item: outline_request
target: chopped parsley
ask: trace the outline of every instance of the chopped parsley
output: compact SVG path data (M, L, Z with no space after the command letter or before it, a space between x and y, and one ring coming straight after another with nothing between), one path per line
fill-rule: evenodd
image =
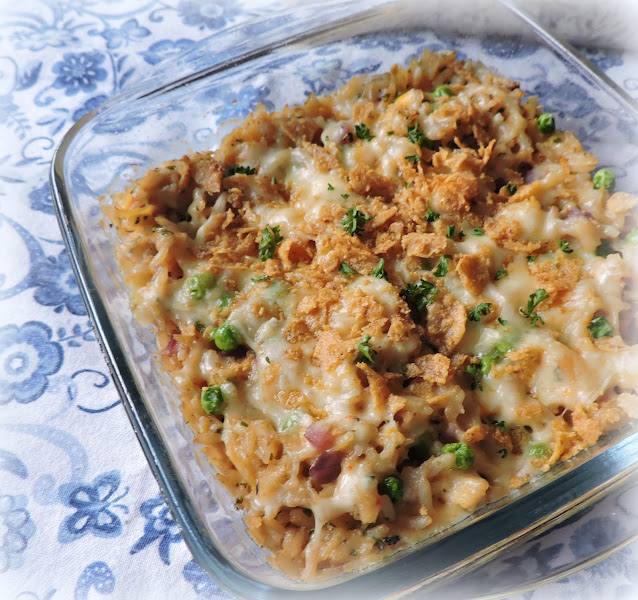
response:
M223 177L228 177L236 174L255 175L255 168L249 166L233 165L229 165L224 169L223 173Z
M492 425L499 428L504 432L507 428L507 423L503 420L498 420L494 419L489 423Z
M380 257L379 261L372 271L371 276L382 279L387 279L387 273L384 267L384 259Z
M343 262L342 262L339 267L339 272L343 274L346 278L347 277L354 275L359 273L355 270L350 267L347 263Z
M274 186L275 185L277 184L277 180L276 177L272 176L274 177L271 177L271 182Z
M565 240L560 240L559 243L559 247L563 252L568 254L573 253L573 249L570 247L569 243Z
M498 323L502 326L506 326L507 324L507 320L503 319L499 317L497 319Z
M445 444L440 451L443 453L453 453L456 457L454 465L456 469L467 470L474 464L475 455L474 451L465 442L456 442L458 443Z
M365 223L372 219L372 217L359 210L355 207L350 207L341 222L343 226L344 231L348 233L352 236L360 234L364 229Z
M370 131L368 126L362 123L358 124L355 124L355 132L358 138L362 140L371 141L375 136L371 135Z
M327 190L329 191L333 191L335 188L331 185L333 184L328 183Z
M440 214L432 210L428 204L428 209L425 215L425 218L428 223L432 223L440 218Z
M358 354L355 360L355 363L363 362L371 365L374 364L375 359L377 352L370 343L371 336L367 333L359 344L357 348Z
M468 321L479 322L482 316L488 315L491 311L492 304L490 303L482 302L471 310L470 311L468 317Z
M493 364L500 362L504 357L508 351L512 349L512 344L504 340L500 340L490 352L477 358L479 359L479 363L472 363L466 367L466 373L472 376L471 389L478 389L482 390L482 379L490 373Z
M450 255L442 255L436 267L432 273L437 277L444 277L447 275L449 268L449 260L453 257Z
M417 144L421 147L425 147L431 150L434 148L434 144L420 129L418 124L414 124L413 126L407 126L407 136L410 141Z
M473 235L478 236L484 236L484 233L482 229L478 228L474 228L473 231Z
M507 184L506 187L507 190L510 195L514 195L516 193L517 189L517 185L511 182Z
M432 302L437 291L437 287L433 284L423 279L414 284L409 284L401 291L400 295L405 299L408 304L419 316L423 314L427 306Z
M602 315L595 315L590 322L587 328L591 333L591 337L595 339L599 339L603 337L613 337L613 331L611 326L606 318Z
M262 276L255 276L251 277L251 282L255 283L258 282L265 281L269 279L269 276L265 275L260 275Z
M536 261L537 257L538 256L533 255L529 255L526 257L527 261L528 262L532 262Z
M507 449L505 448L503 448L498 450L498 453L501 454L501 458L503 458L503 459L507 457L509 453Z
M341 141L345 143L346 142L353 142L354 138L352 132L348 132L342 137Z
M381 495L387 495L394 504L403 498L403 482L398 476L392 475L387 475L378 485L378 493Z
M409 161L416 165L417 164L421 161L420 157L416 155L408 155L404 157L404 158Z
M350 196L350 195L346 193L342 193L341 195L340 193L340 197L344 199L344 200L349 198Z
M265 261L274 257L275 249L278 244L283 241L283 237L280 234L280 227L267 225L263 230L259 244L259 256L260 260Z
M394 135L394 131L392 129L391 131L387 131L386 134L386 135L390 136Z
M509 275L505 268L499 268L495 274L495 280L497 281Z
M520 313L525 317L531 319L530 326L534 328L539 320L542 325L544 323L543 319L537 314L536 309L541 302L549 297L545 290L541 288L530 294L527 305L527 309L520 308Z
M450 239L454 239L456 235L456 229L454 225L448 225L446 231L446 237Z

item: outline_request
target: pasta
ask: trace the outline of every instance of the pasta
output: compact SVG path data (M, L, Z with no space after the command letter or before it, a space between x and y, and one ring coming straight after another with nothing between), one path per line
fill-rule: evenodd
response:
M591 176L597 162L570 132L556 129L553 118L512 82L469 60L457 62L454 53L426 51L404 68L395 65L389 74L358 76L332 94L269 115L261 106L228 135L216 151L198 153L163 163L134 183L103 209L119 233L118 256L136 317L156 330L160 358L181 397L183 417L244 517L249 534L271 553L271 562L290 577L313 580L364 567L443 529L597 442L601 435L638 416L634 376L637 354L631 265L638 257L633 209L638 198L613 190L613 174L605 169Z

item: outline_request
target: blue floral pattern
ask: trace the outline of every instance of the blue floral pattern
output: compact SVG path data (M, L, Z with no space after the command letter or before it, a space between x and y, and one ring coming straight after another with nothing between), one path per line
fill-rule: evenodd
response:
M145 502L141 505L140 510L146 521L143 536L134 544L129 553L136 554L159 539L159 544L158 549L160 558L164 564L170 565L170 551L171 545L181 542L182 538L178 527L172 517L161 496L158 496Z
M58 62L53 65L53 71L57 76L52 87L64 89L67 96L76 95L79 91L88 92L93 92L97 87L97 83L107 78L107 71L99 65L104 62L105 58L103 54L96 52L85 52L81 53L65 53L63 56L63 61Z
M57 228L48 181L51 158L66 129L117 93L147 76L209 35L285 6L277 1L183 0L23 0L0 9L0 146L0 243L6 242L10 251L0 246L0 517L0 574L16 575L37 593L23 589L10 597L23 600L88 599L98 595L163 597L169 588L174 597L200 600L226 597L189 554L177 526L157 490L122 409L89 323ZM211 122L200 131L204 141L218 122L242 116L263 102L269 111L279 105L279 89L269 72L280 67L295 73L301 65L311 65L294 92L324 94L354 75L385 70L395 63L417 55L424 47L456 51L458 57L477 57L491 65L506 65L512 58L522 62L521 87L534 93L580 136L595 143L599 131L612 128L625 138L632 133L622 115L600 107L576 82L558 77L543 65L543 50L519 40L492 39L471 45L451 33L426 35L407 31L354 37L342 44L330 44L317 51L302 47L278 57L264 57L262 73L233 88L225 86L194 98L211 116ZM635 511L635 502L618 493L552 530L510 551L472 576L467 598L481 589L487 594L507 582L514 584L524 578L538 578L597 552L623 533L620 516ZM638 546L632 545L590 569L550 586L550 597L533 590L515 599L535 600L557 596L568 599L633 598L638 587ZM638 92L637 60L618 50L585 48L585 55L635 96ZM101 130L117 146L117 134L159 117L159 113L103 122ZM122 566L128 560L139 573L145 591L127 589ZM266 27L259 21L240 30L248 39L270 30L272 19ZM74 566L56 573L41 568L55 554L56 562ZM93 194L89 172L77 174L84 193ZM636 169L636 157L627 157L623 165L612 166L620 173ZM125 157L127 164L145 161L146 150ZM285 27L286 19L280 16L276 26Z
M14 400L21 403L27 403L35 401L43 395L49 384L49 377L58 372L62 364L63 352L61 345L52 340L52 329L43 323L31 320L22 326L10 325L0 328L0 406Z
M61 543L67 543L72 542L90 533L98 537L116 537L122 532L122 522L115 509L128 514L128 507L118 503L129 491L128 487L116 497L121 478L119 471L110 471L99 476L90 484L75 485L71 484L60 487L60 501L65 505L72 508L76 511L64 519L60 526L58 538Z
M1 495L0 500L0 531L2 535L0 547L0 573L20 568L25 562L25 553L29 540L34 534L36 529L28 511L26 510L27 498L23 496Z

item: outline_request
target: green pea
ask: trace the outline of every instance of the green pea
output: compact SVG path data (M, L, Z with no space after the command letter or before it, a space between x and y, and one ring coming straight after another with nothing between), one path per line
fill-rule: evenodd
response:
M598 189L603 188L610 191L613 189L615 182L615 175L611 170L607 169L599 169L595 174L592 179L594 189Z
M537 129L542 133L547 134L552 134L555 130L555 124L554 115L551 113L543 113L538 117L537 122Z
M237 329L227 322L225 322L212 332L211 337L218 349L225 351L231 351L236 349L240 344L240 334Z
M210 415L216 415L221 413L224 402L224 396L220 386L211 386L209 387L202 388L201 393L201 404L204 411Z
M475 453L465 442L457 442L444 445L442 449L442 453L452 453L456 455L455 466L456 468L466 470L472 466L475 458Z
M216 282L214 277L208 273L199 273L201 274L194 275L188 278L186 283L190 296L198 300L203 298L207 290L209 290L213 288Z
M432 94L433 98L439 98L445 96L454 96L454 92L452 90L449 85L444 84L436 87Z
M395 503L401 500L403 496L403 482L398 476L392 475L388 475L378 484L378 490L379 494L388 496L393 503Z
M541 458L550 454L550 451L546 443L537 443L529 446L528 450L528 454L534 458Z

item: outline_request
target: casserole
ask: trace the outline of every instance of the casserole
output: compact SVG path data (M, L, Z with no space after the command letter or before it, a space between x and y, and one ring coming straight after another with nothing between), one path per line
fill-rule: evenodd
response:
M578 131L589 124L592 112L556 108L565 120L564 129L572 128L605 165L616 165L620 157L631 156L631 132L636 118L629 104L566 54L562 57L533 43L533 29L521 29L522 22L498 4L483 5L485 18L472 23L465 3L452 3L432 34L415 26L421 19L433 24L434 7L411 3L380 7L353 17L349 5L333 5L309 27L302 8L295 22L281 15L266 23L253 24L253 31L279 23L287 32L270 29L264 40L251 39L233 50L249 54L238 58L220 50L220 64L206 67L206 43L186 60L192 60L193 74L163 85L158 79L170 79L171 73L159 74L150 85L133 89L77 124L56 155L53 172L60 219L98 332L142 444L195 556L227 587L250 598L284 593L263 585L299 590L317 586L290 582L269 569L233 514L229 499L215 487L209 466L191 456L189 433L176 415L169 383L151 359L153 344L148 333L133 322L112 252L113 237L100 231L100 213L95 197L121 189L126 180L162 160L199 148L212 148L228 130L224 120L250 113L259 99L272 108L303 100L304 93L329 91L353 74L381 70L426 45L452 48L474 58L484 58L488 66L525 83L519 60L534 56L533 68L542 68L551 89L583 84L589 76L587 98L596 99L599 110L616 118L590 138ZM429 547L392 557L393 565L346 582L352 575L335 577L321 586L338 584L342 594L367 589L367 597L377 597L424 584L427 580L459 569L470 559L485 558L531 527L538 527L600 491L596 486L621 480L635 462L635 432L629 427L603 439L597 446L519 490L515 503L511 496L485 508L472 518L473 524L454 536L429 538ZM618 188L633 191L630 173L619 168ZM457 27L465 25L482 37L458 35ZM624 149L615 134L620 122L626 137ZM515 34L514 40L490 37L490 32ZM546 108L553 108L551 98L540 97ZM469 523L463 522L444 533L456 531ZM277 96L276 89L286 89L285 97ZM204 534L194 532L200 526L208 529ZM238 31L227 34L231 44ZM604 473L597 470L603 462L607 467ZM397 31L402 22L412 26Z

